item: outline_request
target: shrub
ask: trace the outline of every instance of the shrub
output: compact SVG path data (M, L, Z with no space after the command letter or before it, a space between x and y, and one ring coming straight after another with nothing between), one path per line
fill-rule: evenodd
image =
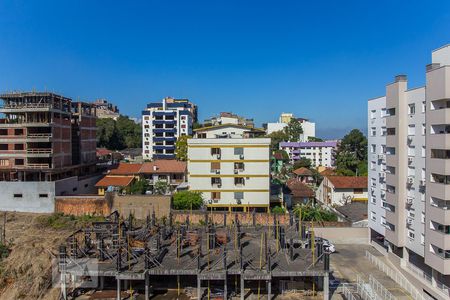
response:
M202 205L203 204L203 200L200 192L186 191L180 191L176 193L175 193L173 197L173 208L179 210L199 209Z
M284 214L286 211L284 207L280 206L277 206L273 207L271 211L273 212L271 213L278 214Z

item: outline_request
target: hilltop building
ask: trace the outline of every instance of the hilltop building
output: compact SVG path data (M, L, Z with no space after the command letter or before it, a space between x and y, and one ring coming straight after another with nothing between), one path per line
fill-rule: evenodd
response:
M120 115L119 110L116 106L111 103L110 103L105 99L98 99L91 103L95 106L96 110L95 110L97 118L110 118L116 120Z
M175 158L175 142L179 136L188 135L192 135L192 124L197 121L197 106L187 99L176 99L168 97L159 102L149 103L146 108L142 113L142 120L143 148L142 152L143 158L147 160L154 159L171 159Z
M219 116L215 116L208 119L204 120L204 126L214 126L227 124L231 124L240 125L252 128L254 127L254 121L253 119L249 119L230 112L221 112Z
M450 128L450 45L432 51L432 63L426 67L426 86L408 90L406 75L396 76L394 81L386 86L386 95L368 101L368 146L369 150L368 161L370 196L368 209L371 237L374 242L383 241L382 245L389 253L394 255L409 272L418 276L418 288L425 291L435 299L448 299L450 282Z

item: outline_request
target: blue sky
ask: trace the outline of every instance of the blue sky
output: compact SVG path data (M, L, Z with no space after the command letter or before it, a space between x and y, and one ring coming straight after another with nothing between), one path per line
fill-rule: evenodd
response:
M391 82L395 74L408 74L410 87L423 85L425 65L430 62L432 50L450 42L450 1L213 1L0 1L0 91L19 90L47 90L57 92L74 99L91 100L97 98L106 98L119 106L122 112L136 118L147 103L169 96L188 98L198 104L201 120L225 110L255 118L257 124L276 120L280 112L294 112L297 116L310 118L316 122L318 136L329 138L339 137L352 128L367 129L367 99L385 94L385 84Z

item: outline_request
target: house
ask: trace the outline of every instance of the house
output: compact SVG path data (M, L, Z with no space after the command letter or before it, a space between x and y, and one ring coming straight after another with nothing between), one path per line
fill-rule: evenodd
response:
M339 219L343 219L341 220L351 222L353 227L367 227L368 221L368 206L367 202L357 201L353 202L340 206L336 207L335 210L337 214Z
M156 160L152 162L147 162L143 164L140 173L141 177L146 179L150 186L149 190L153 193L156 191L154 189L157 182L165 182L169 188L167 192L175 190L178 186L186 181L187 166L186 162L173 160Z
M125 176L120 175L116 176L106 176L104 177L94 185L98 188L98 195L105 195L105 192L116 192L120 193L124 191L126 188L130 187L132 183L136 180L136 177L132 176Z
M306 204L311 203L313 202L315 197L315 193L313 189L311 187L300 180L296 178L291 178L291 179L287 181L287 186L290 191L291 206L294 207L298 204Z
M341 206L356 201L363 201L367 202L368 196L367 192L368 184L366 176L324 176L324 177L316 193L316 197L318 201L324 204Z
M296 177L297 179L303 183L305 183L310 184L314 182L313 172L307 168L303 167L297 169L292 172Z

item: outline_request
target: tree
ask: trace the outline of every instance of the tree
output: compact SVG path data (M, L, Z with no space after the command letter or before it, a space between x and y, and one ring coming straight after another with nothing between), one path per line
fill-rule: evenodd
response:
M317 222L326 221L336 221L338 220L336 215L332 212L328 211L317 205L314 206L310 204L297 204L294 208L294 212L296 216L300 216L300 220L305 221L313 221Z
M175 146L175 154L177 159L182 161L186 161L188 158L188 153L187 155L188 149L187 140L192 137L188 136L179 136L177 139Z
M133 182L128 189L129 193L134 194L145 194L148 188L148 184L146 180L144 179L134 180Z
M163 195L167 193L170 186L169 185L167 182L168 181L159 180L155 182L154 187L154 193L156 194Z
M313 142L323 142L323 139L316 137L310 137L312 136L308 137L308 141Z
M302 126L300 122L297 119L293 118L292 118L288 124L284 129L284 131L287 136L288 141L293 142L298 142L300 138L300 136L303 132Z
M304 167L308 169L310 169L312 165L312 163L310 159L302 157L297 161L294 163L293 168L295 170L299 168Z
M104 147L113 150L121 150L125 148L137 148L141 147L142 143L142 130L141 125L137 124L132 120L125 116L120 116L116 121L110 118L101 119L97 119L96 123L97 127L97 147Z
M278 150L279 148L279 143L282 142L286 141L288 140L288 136L284 130L279 130L281 131L276 131L264 136L271 139L271 146L272 150Z
M174 209L181 210L198 209L202 206L203 202L203 200L200 192L186 191L179 191L173 195L173 205Z
M367 140L360 130L356 129L352 129L347 135L346 134L340 143L336 152L335 157L337 169L337 173L343 175L348 176L361 175L367 175Z
M115 121L117 128L121 135L124 141L125 146L128 148L137 148L141 147L142 143L142 127L138 124L137 124L132 120L125 116L119 116L119 118Z

